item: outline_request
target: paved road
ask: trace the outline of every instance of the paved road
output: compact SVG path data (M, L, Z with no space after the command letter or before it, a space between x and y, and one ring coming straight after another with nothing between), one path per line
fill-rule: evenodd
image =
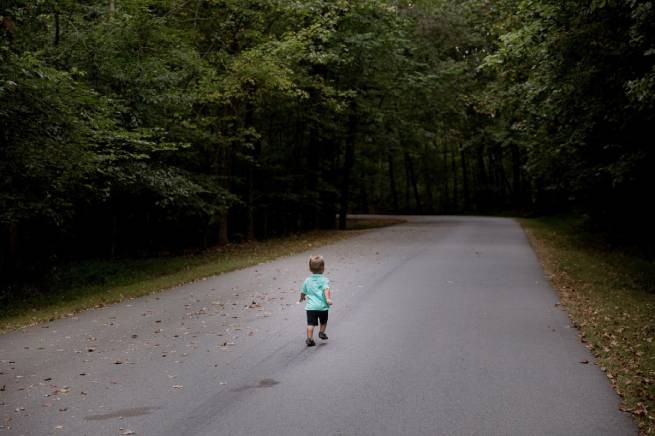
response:
M590 356L566 318L519 226L510 219L462 217L414 217L403 225L377 230L337 244L202 281L151 296L0 336L0 420L0 433L34 435L308 435L628 435L638 433L629 416L618 411L619 401L602 374ZM323 253L334 292L334 308L330 315L329 341L311 349L304 346L304 307L295 304L309 253Z

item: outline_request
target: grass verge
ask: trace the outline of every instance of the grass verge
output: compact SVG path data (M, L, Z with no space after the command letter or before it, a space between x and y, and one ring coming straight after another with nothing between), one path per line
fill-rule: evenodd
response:
M596 357L596 363L605 373L614 389L623 399L621 410L629 412L634 416L642 435L655 435L655 262L643 258L625 249L615 249L606 244L601 237L585 232L580 218L556 218L524 219L520 220L536 252L553 287L558 291L561 303L566 309L573 324L580 332L581 339Z
M148 294L203 278L243 268L280 257L297 253L359 235L366 229L397 224L404 221L388 219L357 219L348 222L349 231L318 231L261 241L230 245L189 255L151 258L89 261L68 265L58 275L56 287L46 293L33 293L27 297L7 299L0 304L0 333L45 321L65 317L89 308L99 307Z

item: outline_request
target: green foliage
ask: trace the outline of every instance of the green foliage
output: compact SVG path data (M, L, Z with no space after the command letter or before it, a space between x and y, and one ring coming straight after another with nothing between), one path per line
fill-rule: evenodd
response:
M577 207L618 226L620 211L636 214L651 182L652 151L646 139L653 116L655 73L653 2L492 0L350 1L213 0L209 1L159 0L121 1L24 0L0 4L0 128L0 221L3 225L0 270L18 270L44 244L58 257L128 254L195 247L335 225L334 217L349 210L395 212L496 212L508 209L545 210Z
M94 140L98 132L92 128L90 121L96 116L102 124L102 113L97 108L106 103L92 90L74 81L69 74L47 66L35 53L14 54L5 47L2 54L3 61L0 67L0 97L3 103L0 113L0 127L3 145L0 151L0 222L8 223L35 218L43 218L59 224L73 213L75 204L84 189L84 181L93 168L93 155L89 143Z
M521 142L527 152L527 170L539 191L548 191L560 198L570 197L576 204L601 216L636 213L640 208L639 198L645 186L652 186L653 180L646 168L653 158L646 134L652 120L652 77L653 61L649 54L653 43L653 14L651 2L614 2L610 1L572 2L545 2L517 1L514 19L502 22L499 50L486 59L486 65L495 70L504 83L495 89L499 109L504 106L514 112L514 124L523 137Z

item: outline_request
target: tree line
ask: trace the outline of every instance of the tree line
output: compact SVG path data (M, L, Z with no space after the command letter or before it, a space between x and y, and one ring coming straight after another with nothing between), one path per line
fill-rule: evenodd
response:
M652 133L655 97L655 11L651 1L570 0L296 0L0 0L0 273L4 280L41 272L63 260L149 254L199 248L310 229L344 227L347 212L420 213L478 213L577 210L612 232L639 232L652 238L652 214L646 206L653 183Z

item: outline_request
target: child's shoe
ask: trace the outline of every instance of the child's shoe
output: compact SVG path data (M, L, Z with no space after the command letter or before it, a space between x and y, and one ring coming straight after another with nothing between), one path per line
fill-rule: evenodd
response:
M319 332L318 334L319 338L323 340L327 340L328 338L328 336L323 332Z
M315 346L316 345L314 340L311 338L307 338L306 341L306 345L309 347Z

